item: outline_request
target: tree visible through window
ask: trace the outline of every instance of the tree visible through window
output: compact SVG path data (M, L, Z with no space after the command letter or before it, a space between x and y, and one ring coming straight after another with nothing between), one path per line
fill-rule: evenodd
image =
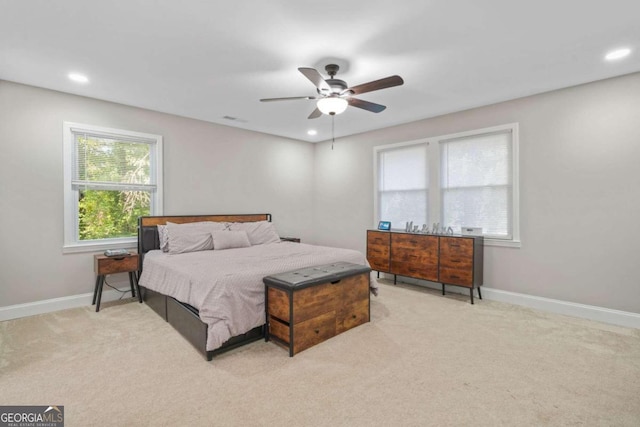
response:
M150 204L151 198L150 189L146 188L150 183L150 144L129 142L83 135L76 135L76 160L77 170L73 185L78 189L78 226L79 240L89 240L135 236L137 232L137 217L143 215L151 215Z
M137 221L139 216L158 214L160 205L160 155L159 148L161 137L130 132L98 128L92 126L65 124L66 135L65 148L65 160L70 169L66 186L65 221L65 228L73 226L72 230L65 229L65 245L81 244L112 241L130 240L137 235Z

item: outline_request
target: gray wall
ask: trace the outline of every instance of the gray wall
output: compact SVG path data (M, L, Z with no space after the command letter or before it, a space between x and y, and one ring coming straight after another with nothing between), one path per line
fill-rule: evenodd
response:
M81 97L7 82L0 82L0 307L92 292L94 280L92 253L63 254L63 187L62 122L69 121L164 135L164 210L165 214L232 213L271 213L279 234L299 236L308 241L311 237L312 217L313 148L311 144Z
M62 156L62 121L70 121L164 135L165 214L270 212L281 235L301 236L307 242L365 250L365 230L373 225L373 146L470 130L512 122L520 122L521 249L487 247L485 253L485 285L497 289L640 313L640 289L636 266L640 259L640 190L640 74L635 74L340 139L332 152L329 143L310 144L2 81L0 85L0 307L91 292L94 284L92 254L62 254L63 231Z
M514 122L520 123L520 176L521 248L485 247L485 285L497 289L632 312L640 313L640 145L640 72L618 78L606 80L340 139L332 152L329 143L316 144L314 194L314 239L317 243L365 250L365 230L373 225L373 146L453 133Z

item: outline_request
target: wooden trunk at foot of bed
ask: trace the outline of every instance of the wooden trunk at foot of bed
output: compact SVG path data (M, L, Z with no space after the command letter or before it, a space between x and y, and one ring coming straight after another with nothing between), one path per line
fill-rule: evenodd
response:
M170 324L199 351L210 361L216 355L248 343L264 338L265 329L264 325L255 328L244 334L230 338L220 348L210 351L206 350L208 325L201 321L198 314L198 310L188 304L182 303L171 297L140 286L144 302ZM206 215L184 216L160 216L140 217L138 223L138 250L141 260L140 269L142 273L144 254L151 250L159 249L159 243L157 229L157 225L164 225L168 222L182 223L206 221L223 222L238 222L271 221L271 214L242 214L238 215Z

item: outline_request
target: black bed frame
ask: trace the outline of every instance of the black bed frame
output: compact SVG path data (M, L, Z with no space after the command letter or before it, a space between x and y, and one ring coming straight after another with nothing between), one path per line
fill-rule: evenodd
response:
M197 309L174 298L140 286L143 301L159 315L168 322L201 353L210 361L216 355L257 340L264 338L265 326L259 326L244 334L230 338L220 348L210 351L206 350L207 334L208 325L201 321ZM226 222L236 222L271 221L271 214L240 214L235 215L149 216L140 217L138 221L138 251L140 258L139 270L141 274L144 263L144 256L148 251L160 248L159 236L156 225L163 225L168 222L177 223L183 223L203 221Z

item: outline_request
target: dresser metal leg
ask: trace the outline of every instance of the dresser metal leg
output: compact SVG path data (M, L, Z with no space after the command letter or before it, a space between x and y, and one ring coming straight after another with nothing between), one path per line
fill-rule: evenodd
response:
M445 285L446 284L442 283L442 295L445 295Z
M473 287L471 287L470 290L470 296L472 306L474 304L474 300Z
M480 300L482 300L482 297L480 287L477 288L478 291L478 295Z

